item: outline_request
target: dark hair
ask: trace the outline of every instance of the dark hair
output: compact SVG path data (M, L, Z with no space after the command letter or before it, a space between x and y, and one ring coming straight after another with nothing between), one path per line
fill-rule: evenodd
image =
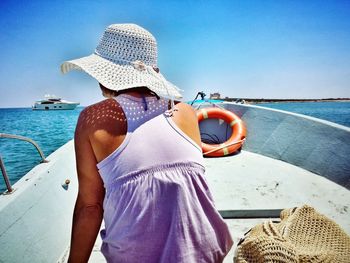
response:
M139 92L145 94L149 94L157 97L158 100L160 98L156 93L152 91L148 88L144 86L139 87L135 87L118 91L109 89L104 86L100 83L99 84L99 85L103 93L104 94L111 95L109 96L115 97L119 95L127 92L134 91Z

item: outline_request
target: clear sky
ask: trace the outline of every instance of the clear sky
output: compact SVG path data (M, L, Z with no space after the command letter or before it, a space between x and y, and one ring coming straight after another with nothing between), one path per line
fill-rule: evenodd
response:
M200 89L208 94L218 91L225 97L276 98L311 98L350 97L350 1L311 1L297 0L251 1L247 0L235 1L177 1L165 0L145 1L11 1L1 0L0 5L0 50L1 54L0 79L0 107L30 107L34 101L41 98L46 94L55 94L69 100L78 101L83 105L89 105L102 99L96 81L83 72L72 72L62 76L58 68L63 61L91 54L94 50L106 26L113 23L135 23L144 27L154 34L158 42L159 58L159 66L162 72L168 79L185 91L185 99L191 100Z

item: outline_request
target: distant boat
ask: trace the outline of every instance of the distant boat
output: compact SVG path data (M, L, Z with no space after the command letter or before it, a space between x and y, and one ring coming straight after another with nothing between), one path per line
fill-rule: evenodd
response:
M72 110L76 108L80 103L78 102L71 102L66 100L62 100L62 99L54 95L45 95L45 99L37 101L36 101L32 107L33 110Z

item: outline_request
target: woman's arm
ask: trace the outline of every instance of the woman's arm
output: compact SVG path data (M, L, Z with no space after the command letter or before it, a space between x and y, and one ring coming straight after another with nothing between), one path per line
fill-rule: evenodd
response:
M70 253L68 262L74 263L79 262L87 262L89 258L102 222L103 214L103 207L104 191L103 182L96 167L96 160L89 139L89 131L84 124L84 115L83 111L79 118L75 136L75 144L76 162L79 185L79 189L74 211L73 218Z
M199 126L197 116L195 110L189 105L185 103L180 103L176 105L177 111L174 111L173 117L172 117L174 121L181 130L187 135L195 142L196 142L199 147L201 147L201 140Z

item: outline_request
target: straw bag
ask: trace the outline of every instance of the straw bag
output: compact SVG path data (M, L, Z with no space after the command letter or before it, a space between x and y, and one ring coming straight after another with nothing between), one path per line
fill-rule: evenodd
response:
M283 262L319 262L350 262L350 237L334 222L325 216L318 213L314 208L305 205L299 208L287 209L282 211L280 216L282 221L278 223L270 221L264 223L256 226L249 231L244 240L238 246L235 262L242 263Z

